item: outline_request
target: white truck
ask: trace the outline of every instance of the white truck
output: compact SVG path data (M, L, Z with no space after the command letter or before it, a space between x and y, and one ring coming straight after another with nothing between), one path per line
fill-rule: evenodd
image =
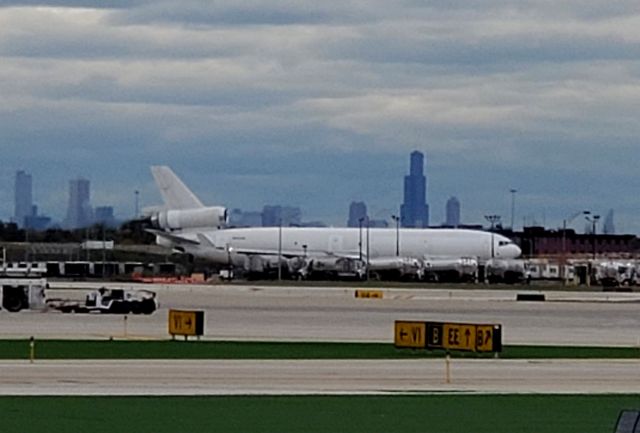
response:
M85 302L71 300L57 299L52 299L47 301L47 307L66 313L97 313L120 314L142 314L149 315L156 311L157 308L156 293L148 290L139 290L111 289L103 287L87 294Z
M46 290L48 286L46 278L40 278L0 277L0 293L2 308L10 312L17 312L25 309L40 310L44 309L46 305Z

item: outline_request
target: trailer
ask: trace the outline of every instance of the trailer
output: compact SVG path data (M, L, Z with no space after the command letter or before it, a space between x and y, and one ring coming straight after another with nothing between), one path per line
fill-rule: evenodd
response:
M57 310L63 313L95 313L118 314L142 314L149 315L156 311L158 305L156 299L156 293L148 290L111 289L104 287L88 293L84 302L71 300L59 299L52 299L47 301L47 306L52 309Z

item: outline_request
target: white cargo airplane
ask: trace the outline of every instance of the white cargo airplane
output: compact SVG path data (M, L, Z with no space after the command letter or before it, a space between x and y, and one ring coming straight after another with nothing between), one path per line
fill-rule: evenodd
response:
M304 277L311 267L318 269L350 270L361 274L366 265L371 270L414 270L440 264L453 263L461 259L472 259L482 262L492 259L513 259L521 254L521 249L509 239L501 235L482 231L461 229L329 228L275 227L236 228L226 228L227 210L223 207L206 207L167 166L153 166L151 170L166 205L146 213L153 228L147 230L156 235L157 244L225 266L239 266L256 271L277 267L278 262L287 264L292 272Z

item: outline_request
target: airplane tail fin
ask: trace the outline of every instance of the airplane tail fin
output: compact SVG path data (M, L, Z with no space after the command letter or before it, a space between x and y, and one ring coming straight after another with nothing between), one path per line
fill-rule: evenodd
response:
M204 206L197 197L168 166L152 166L151 171L155 181L159 189L167 209L176 210L203 208Z

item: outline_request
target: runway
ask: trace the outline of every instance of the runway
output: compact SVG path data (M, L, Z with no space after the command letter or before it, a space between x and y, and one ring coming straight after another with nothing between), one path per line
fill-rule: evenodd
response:
M131 315L127 316L28 311L15 314L0 311L0 338L128 338L166 339L168 308L199 309L205 312L205 338L215 340L347 341L371 341L392 343L394 320L427 320L502 324L505 344L611 345L640 346L640 296L633 294L555 292L547 294L547 302L515 302L516 292L499 290L384 289L384 299L355 299L353 288L326 288L235 286L161 286L124 284L124 287L152 289L157 292L161 308L151 316ZM451 384L445 381L445 360L299 360L293 361L211 360L49 361L0 361L0 395L254 395L448 393L636 393L640 387L640 360L484 360L455 359L450 362ZM56 283L48 297L82 298L91 283Z
M0 310L0 338L104 338L115 337L168 339L167 320L169 308L196 309L205 311L205 339L230 340L338 341L393 342L393 325L395 320L423 320L502 324L504 344L601 345L640 346L640 293L603 293L547 292L547 302L515 302L516 291L497 290L391 289L384 289L384 299L354 299L354 288L324 288L235 286L165 286L121 284L117 286L151 289L157 291L161 308L151 316L128 315L126 322L123 316L92 314L62 314L58 312L24 312L13 314ZM53 283L53 287L71 287L49 291L49 297L82 297L91 283Z
M637 393L640 388L640 360L611 361L593 360L582 361L568 360L539 361L513 360L456 360L450 362L451 383L445 383L445 360L391 360L339 361L335 360L261 361L168 361L164 360L144 361L37 361L33 364L23 361L0 361L0 395L289 395L344 394L451 393L537 393L572 394Z

